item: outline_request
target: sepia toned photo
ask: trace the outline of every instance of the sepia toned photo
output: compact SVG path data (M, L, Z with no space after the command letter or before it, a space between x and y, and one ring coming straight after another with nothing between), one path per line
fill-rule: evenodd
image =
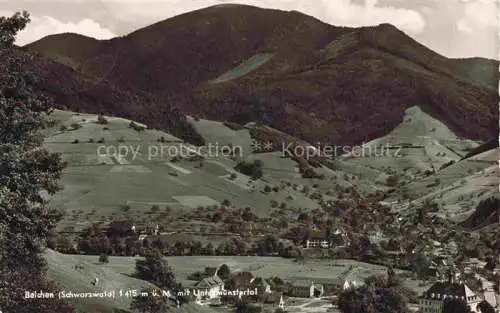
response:
M500 179L499 154L500 2L491 0L0 0L0 313L500 313Z

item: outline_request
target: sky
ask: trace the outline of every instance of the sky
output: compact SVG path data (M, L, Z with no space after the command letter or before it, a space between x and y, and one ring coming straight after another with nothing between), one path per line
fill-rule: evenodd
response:
M329 24L341 26L366 26L387 23L393 24L418 41L444 56L455 58L464 57L482 57L500 59L500 27L498 23L500 16L500 0L14 0L0 0L0 16L9 16L18 11L26 10L31 13L32 21L24 31L18 35L16 43L21 46L51 34L73 32L100 39L106 39L127 34L138 29L173 16L212 5L231 3L254 5L259 7L286 10L296 10L315 17Z

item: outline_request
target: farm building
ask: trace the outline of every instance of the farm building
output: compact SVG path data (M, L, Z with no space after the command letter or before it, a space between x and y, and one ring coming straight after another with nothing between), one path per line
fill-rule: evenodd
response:
M215 299L220 297L220 293L224 288L224 282L217 276L213 276L205 278L198 282L194 284L194 294L198 300Z
M288 294L293 297L299 297L303 298L310 297L319 297L323 296L324 292L324 286L320 284L315 283L310 280L295 281L291 283L290 289Z
M349 239L346 232L342 229L337 229L332 232L328 231L319 231L315 230L310 233L304 243L305 248L319 248L326 249L336 247L344 247L349 245Z

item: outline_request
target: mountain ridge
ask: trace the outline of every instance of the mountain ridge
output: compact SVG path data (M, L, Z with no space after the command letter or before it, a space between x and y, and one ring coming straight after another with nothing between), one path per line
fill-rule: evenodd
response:
M466 70L470 62L478 62L478 58L458 61L446 58L425 47L390 24L357 28L332 26L302 13L258 8L244 5L226 7L210 7L182 14L135 31L125 36L100 42L99 52L108 44L108 53L92 52L88 59L66 49L68 59L76 58L75 63L86 64L85 74L104 78L120 88L137 90L154 96L161 103L173 104L186 114L214 119L245 123L255 118L278 129L311 142L355 144L384 135L399 123L405 109L417 104L453 128L459 135L473 139L488 140L498 130L497 113L498 93L491 89L499 75L489 75L495 63L481 59L475 78ZM272 53L273 57L241 76L215 84L210 83L224 73L230 72L257 54ZM44 39L24 47L29 51L64 54L64 49L58 49L57 41L65 42L65 35L50 38L52 50L46 50ZM256 106L260 106L262 116L252 115L241 118ZM121 114L114 109L111 114Z

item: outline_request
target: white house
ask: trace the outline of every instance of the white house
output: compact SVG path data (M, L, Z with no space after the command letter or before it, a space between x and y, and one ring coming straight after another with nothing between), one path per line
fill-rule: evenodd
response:
M215 276L205 278L195 284L193 294L196 296L197 300L215 299L220 297L220 293L224 288L224 283L218 276L214 275Z
M337 229L329 233L315 230L307 237L304 243L305 248L319 248L326 249L336 247L344 247L349 245L349 239L346 232L342 229Z
M353 281L345 280L342 286L342 289L345 290L349 289L350 288L354 288L358 287L359 284L355 281Z
M320 284L318 284L312 283L310 287L310 297L319 297L323 296L324 292L324 286Z

